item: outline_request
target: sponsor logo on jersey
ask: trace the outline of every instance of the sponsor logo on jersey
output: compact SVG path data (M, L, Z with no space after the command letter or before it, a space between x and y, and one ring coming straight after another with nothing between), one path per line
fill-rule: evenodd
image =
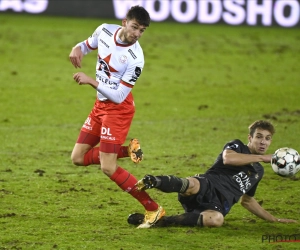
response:
M106 44L105 41L104 42L101 38L100 41L105 47L109 48L109 45Z
M111 54L109 54L109 55L102 59L99 54L98 57L98 62L99 64L98 69L99 71L103 71L107 76L109 79L111 76L111 72L119 72L111 66L110 66L109 62L110 63Z
M102 31L104 31L107 35L112 36L113 35L110 31L105 28L103 28Z
M233 178L238 184L240 189L243 193L244 195L246 192L251 186L250 178L248 176L245 172L242 171L237 174L233 176Z
M98 82L102 82L102 83L113 86L112 88L117 89L118 84L114 82L109 80L109 79L102 76L98 74L96 74L96 80L97 78Z
M133 76L132 74L132 78L128 81L130 82L134 82L138 79L141 74L142 71L140 67L136 67Z
M128 51L131 55L133 58L134 59L138 58L136 56L130 48Z

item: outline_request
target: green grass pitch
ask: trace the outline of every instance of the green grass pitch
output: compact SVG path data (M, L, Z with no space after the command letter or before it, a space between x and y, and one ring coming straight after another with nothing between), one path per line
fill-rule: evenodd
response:
M81 126L91 109L95 99L95 92L90 86L79 86L72 80L72 74L76 71L67 58L72 46L91 35L95 28L103 22L122 23L117 20L107 20L0 14L0 99L0 249L54 249L71 250L76 249L121 250L234 249L299 249L300 243L274 243L262 242L263 235L300 235L300 224L268 223L252 215L237 203L226 217L224 226L220 228L194 228L178 227L138 230L126 223L127 216L134 212L143 212L143 208L138 202L122 191L99 170L98 166L76 167L71 164L70 154ZM300 123L299 72L300 36L299 29L248 27L232 27L220 25L179 24L173 23L152 23L140 40L144 50L146 62L144 70L133 91L137 110L128 138L136 137L140 139L146 160L136 166L128 159L119 159L119 164L130 171L139 179L146 174L173 174L183 177L206 171L227 141L237 138L247 141L247 126L256 119L270 119L277 129L269 153L280 147L290 147L300 150ZM264 208L279 218L288 218L300 220L300 175L293 178L282 178L274 174L269 164L264 164L265 175L257 191L256 198ZM174 194L165 194L156 190L150 190L149 194L165 208L169 215L183 212ZM82 71L94 76L96 53L84 58Z

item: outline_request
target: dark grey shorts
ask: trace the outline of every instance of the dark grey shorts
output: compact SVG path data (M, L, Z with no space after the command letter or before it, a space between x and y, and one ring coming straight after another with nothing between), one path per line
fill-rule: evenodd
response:
M202 212L206 210L212 210L217 211L221 213L225 216L229 210L224 208L224 199L222 195L217 191L206 177L205 175L201 175L199 176L193 176L193 178L196 178L200 183L200 189L198 193L193 195L189 196L186 197L179 194L178 199L181 204L186 212L191 212L200 214Z

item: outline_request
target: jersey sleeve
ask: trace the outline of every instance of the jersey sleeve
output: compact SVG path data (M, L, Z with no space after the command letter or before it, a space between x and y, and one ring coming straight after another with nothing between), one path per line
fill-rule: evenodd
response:
M134 65L127 69L127 70L122 78L122 81L131 85L134 86L136 82L140 76L142 72L142 66L140 65Z
M245 153L243 152L244 146L244 145L240 140L236 139L237 140L234 140L230 142L229 142L224 146L223 151L227 149L230 150L232 150L238 153Z
M89 38L77 44L75 47L80 46L82 53L85 55L89 53L94 50L96 50L98 46L98 41L97 43L98 37L102 29L102 25L98 27Z
M124 101L130 92L132 88L127 86L121 83L117 89L111 89L109 86L99 83L97 90L99 92L104 96L113 102L118 104Z
M103 24L97 27L97 28L89 38L85 40L85 43L90 50L96 50L98 47L98 38L101 33L101 32L103 28Z
M139 48L135 50L131 51L131 50L128 51L130 55L132 58L130 63L129 63L125 72L121 79L122 81L131 85L134 86L141 74L145 63L144 58L143 52L139 45L138 46Z
M259 182L257 182L246 194L252 197L254 196Z

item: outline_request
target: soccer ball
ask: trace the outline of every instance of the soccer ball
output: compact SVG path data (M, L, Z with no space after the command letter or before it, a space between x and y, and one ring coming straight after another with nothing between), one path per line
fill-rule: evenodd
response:
M284 177L291 176L295 175L299 170L300 172L300 156L298 152L294 149L286 147L278 149L277 149L273 155L271 161L271 165L274 172L279 175Z

